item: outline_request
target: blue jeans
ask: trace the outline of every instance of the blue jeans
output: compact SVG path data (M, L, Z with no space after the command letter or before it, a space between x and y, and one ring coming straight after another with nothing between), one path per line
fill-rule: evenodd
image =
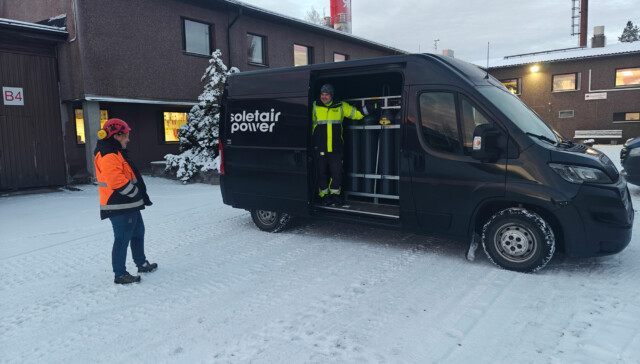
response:
M144 252L144 239L145 229L143 220L140 211L136 211L127 214L110 217L114 233L114 242L112 252L112 261L113 271L116 277L122 276L126 271L126 262L127 250L130 241L133 260L137 267L144 264L146 260Z

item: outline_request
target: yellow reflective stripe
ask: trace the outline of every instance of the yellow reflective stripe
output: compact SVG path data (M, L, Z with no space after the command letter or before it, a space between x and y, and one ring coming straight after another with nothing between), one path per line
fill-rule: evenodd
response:
M332 124L327 124L327 152L332 152Z

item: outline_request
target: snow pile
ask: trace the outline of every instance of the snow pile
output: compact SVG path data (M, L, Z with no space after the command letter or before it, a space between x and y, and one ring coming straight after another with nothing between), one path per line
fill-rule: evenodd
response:
M185 182L192 178L196 173L219 169L218 145L219 141L219 106L227 77L231 74L240 71L234 67L229 70L221 59L221 50L216 50L212 55L209 66L200 81L208 80L205 85L203 93L199 96L199 103L192 108L188 117L188 121L179 129L178 136L180 140L180 155L167 154L164 158L167 162L166 170L176 169L176 176Z

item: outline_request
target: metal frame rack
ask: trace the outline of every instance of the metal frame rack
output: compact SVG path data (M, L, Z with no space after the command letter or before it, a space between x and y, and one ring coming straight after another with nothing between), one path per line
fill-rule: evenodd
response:
M367 180L373 180L373 193L353 191L344 191L347 197L353 196L366 197L372 198L374 204L380 204L380 199L395 200L399 200L399 194L388 194L378 193L378 182L385 180L395 181L399 182L399 175L385 174L380 173L380 146L382 138L378 136L375 160L375 168L374 173L357 173L351 172L347 173L347 177L360 178ZM401 110L401 96L384 96L380 97L375 97L351 99L346 101L352 104L358 104L363 107L365 102L371 100L382 101L381 110L394 109ZM385 125L382 124L378 125L348 125L347 129L354 131L366 131L375 130L400 129L400 124L391 124ZM394 157L397 154L393 153Z

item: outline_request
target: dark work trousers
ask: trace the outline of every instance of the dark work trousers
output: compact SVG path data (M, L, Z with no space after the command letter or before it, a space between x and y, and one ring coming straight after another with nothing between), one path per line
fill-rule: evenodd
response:
M128 247L130 243L134 263L138 266L145 264L146 258L144 252L144 244L145 226L140 211L135 211L126 214L114 216L109 218L112 224L114 235L114 242L112 252L112 264L115 277L122 276L126 271L126 259Z
M338 189L342 187L343 173L343 152L324 152L317 154L317 170L316 168L318 188L324 190L330 187L332 189ZM332 186L328 186L330 182Z

